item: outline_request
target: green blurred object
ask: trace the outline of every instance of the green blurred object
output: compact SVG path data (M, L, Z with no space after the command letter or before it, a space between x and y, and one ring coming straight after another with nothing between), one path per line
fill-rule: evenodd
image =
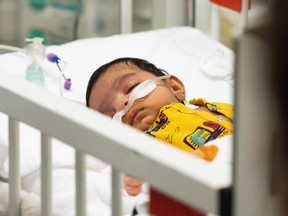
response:
M50 45L59 45L65 43L69 41L69 39L62 37L58 35L53 34L50 32L44 29L38 28L31 28L27 34L26 38L29 38L40 37L44 39L43 44L47 46Z
M30 5L32 8L40 10L40 9L44 9L46 5L46 0L30 0Z
M41 29L37 28L32 28L34 29L31 29L27 35L27 39L28 38L40 37L44 39L44 43L47 45L45 42L46 41L46 37L45 34Z
M81 2L79 3L80 2L73 0L75 1L67 0L69 1L65 0L52 0L51 2L51 6L55 8L64 10L69 11L73 13L75 13L79 10L81 15L83 12L83 6Z

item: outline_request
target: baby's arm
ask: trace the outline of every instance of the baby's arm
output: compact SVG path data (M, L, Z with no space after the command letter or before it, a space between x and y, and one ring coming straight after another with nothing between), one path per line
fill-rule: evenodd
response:
M142 187L143 181L132 176L127 174L125 174L124 177L123 181L124 187L127 193L132 196L135 196L142 192Z

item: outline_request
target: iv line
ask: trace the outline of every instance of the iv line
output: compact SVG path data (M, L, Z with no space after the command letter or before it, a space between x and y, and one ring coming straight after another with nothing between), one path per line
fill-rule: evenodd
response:
M18 47L6 45L2 44L0 44L0 49L10 51L20 51L23 49Z

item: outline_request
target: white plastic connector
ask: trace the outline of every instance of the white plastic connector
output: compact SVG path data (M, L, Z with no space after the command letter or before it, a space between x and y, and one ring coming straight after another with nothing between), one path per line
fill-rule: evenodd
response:
M42 42L44 41L44 39L40 37L36 37L32 38L25 38L25 41L31 43L27 45L26 49L27 53L31 56L33 60L38 59L37 61L42 61L45 57L45 46Z
M42 44L44 40L43 38L39 37L35 37L33 38L25 38L26 43L27 42L31 42L38 45L42 45Z

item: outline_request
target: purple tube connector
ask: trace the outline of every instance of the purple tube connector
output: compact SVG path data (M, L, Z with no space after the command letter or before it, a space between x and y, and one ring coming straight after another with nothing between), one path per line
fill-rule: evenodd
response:
M71 86L72 82L71 84L71 79L69 78L65 80L64 87L66 90L70 90Z
M59 63L60 59L56 54L51 53L47 55L48 62L49 61L53 63L57 63L56 64L59 70L62 75L62 76L65 80L64 87L66 90L70 90L72 83L71 79L70 78L66 78L64 74L63 74L61 69L58 63Z
M48 54L47 58L50 62L57 63L59 62L60 58L56 55L52 53L51 53L49 54Z

